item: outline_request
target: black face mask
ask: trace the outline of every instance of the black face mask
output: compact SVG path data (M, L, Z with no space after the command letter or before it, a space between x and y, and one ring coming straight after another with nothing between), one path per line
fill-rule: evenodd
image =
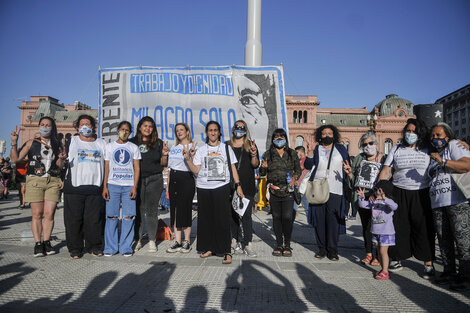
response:
M321 144L323 145L327 145L327 146L333 143L334 140L333 137L330 137L329 136L321 138Z

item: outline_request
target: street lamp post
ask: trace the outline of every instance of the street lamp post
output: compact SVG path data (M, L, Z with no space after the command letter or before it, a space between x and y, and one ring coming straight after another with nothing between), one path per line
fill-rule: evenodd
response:
M367 124L369 127L371 131L375 132L376 127L378 118L376 114L375 113L373 117L369 114L367 117Z

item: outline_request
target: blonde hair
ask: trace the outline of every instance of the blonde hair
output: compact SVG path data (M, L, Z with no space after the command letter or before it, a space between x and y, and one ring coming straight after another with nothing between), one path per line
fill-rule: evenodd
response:
M176 130L177 126L183 126L188 133L188 134L186 138L191 144L192 140L192 136L190 128L188 124L184 123L177 123L175 126L174 131L177 145L180 144L181 141L178 138L176 134Z
M229 144L232 146L235 139L236 139L234 133L235 127L237 123L243 123L243 124L246 129L246 134L243 139L243 148L248 152L250 151L251 139L250 133L248 127L247 128L247 123L243 120L237 120L233 125L231 131L231 135Z

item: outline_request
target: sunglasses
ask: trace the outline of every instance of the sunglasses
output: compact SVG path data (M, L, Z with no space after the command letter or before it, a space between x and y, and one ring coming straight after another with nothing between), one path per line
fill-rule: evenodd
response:
M363 148L367 146L368 145L372 146L375 145L375 141L373 141L366 143L366 142L361 145L362 148L363 146Z
M240 126L238 125L234 127L234 129L239 130L246 131L246 127L244 126Z

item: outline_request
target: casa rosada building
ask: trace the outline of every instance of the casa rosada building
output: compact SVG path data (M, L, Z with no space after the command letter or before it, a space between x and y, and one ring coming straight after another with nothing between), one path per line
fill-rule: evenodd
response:
M358 144L360 138L367 130L375 130L379 143L379 150L387 154L391 147L401 140L401 131L409 117L413 117L413 103L396 95L392 94L387 96L370 110L366 107L358 109L334 108L321 108L317 96L313 95L287 95L286 100L290 147L294 148L298 146L306 146L306 141L313 136L315 129L322 125L331 124L337 126L341 136L341 142L348 148L350 155L356 155L360 152ZM61 104L58 99L48 96L31 96L29 101L23 101L19 107L21 111L20 136L20 145L35 136L39 119L44 116L49 116L55 119L60 140L64 141L77 132L72 125L81 114L88 114L96 118L99 112L86 105L77 101L72 105Z

